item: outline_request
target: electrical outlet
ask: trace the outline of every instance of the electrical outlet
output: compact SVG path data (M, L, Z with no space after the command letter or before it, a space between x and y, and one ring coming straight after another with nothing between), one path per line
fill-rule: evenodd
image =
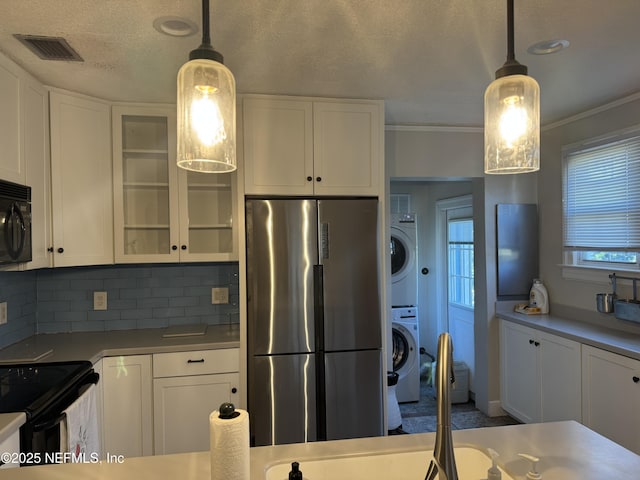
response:
M212 290L212 304L229 304L229 289L226 287L213 287Z
M8 320L7 313L7 302L1 302L0 305L0 325L2 324L6 324Z
M107 310L107 292L103 292L95 291L94 294L94 310Z

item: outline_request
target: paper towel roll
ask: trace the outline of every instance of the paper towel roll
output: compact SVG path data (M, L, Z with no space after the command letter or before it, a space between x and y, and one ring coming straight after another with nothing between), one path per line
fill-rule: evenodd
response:
M247 412L240 409L234 410L238 415L233 418L220 418L219 409L210 414L210 441L211 475L212 480L250 480L250 463L249 416Z

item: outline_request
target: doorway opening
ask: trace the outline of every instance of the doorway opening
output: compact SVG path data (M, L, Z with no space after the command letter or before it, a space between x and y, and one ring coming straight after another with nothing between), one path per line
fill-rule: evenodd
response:
M438 334L447 330L451 335L454 347L454 361L463 361L469 369L469 390L474 393L475 351L474 320L475 292L473 207L471 194L458 197L436 201L436 248L438 263L437 269L438 281L437 304Z

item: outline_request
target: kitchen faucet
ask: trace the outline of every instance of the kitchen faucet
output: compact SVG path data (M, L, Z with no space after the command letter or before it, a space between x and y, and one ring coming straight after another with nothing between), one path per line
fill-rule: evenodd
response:
M451 431L451 411L449 382L453 383L455 379L453 371L453 347L451 336L445 332L440 335L438 341L436 375L437 415L437 426L434 453L424 480L434 480L439 473L438 480L458 480Z

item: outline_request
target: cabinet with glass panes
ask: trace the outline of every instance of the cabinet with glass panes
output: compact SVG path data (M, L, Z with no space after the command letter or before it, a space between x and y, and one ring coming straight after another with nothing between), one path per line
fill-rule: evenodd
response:
M113 108L114 167L114 208L115 254L116 263L226 261L238 259L234 228L236 174L208 174L183 170L175 165L176 139L175 107L118 106Z

